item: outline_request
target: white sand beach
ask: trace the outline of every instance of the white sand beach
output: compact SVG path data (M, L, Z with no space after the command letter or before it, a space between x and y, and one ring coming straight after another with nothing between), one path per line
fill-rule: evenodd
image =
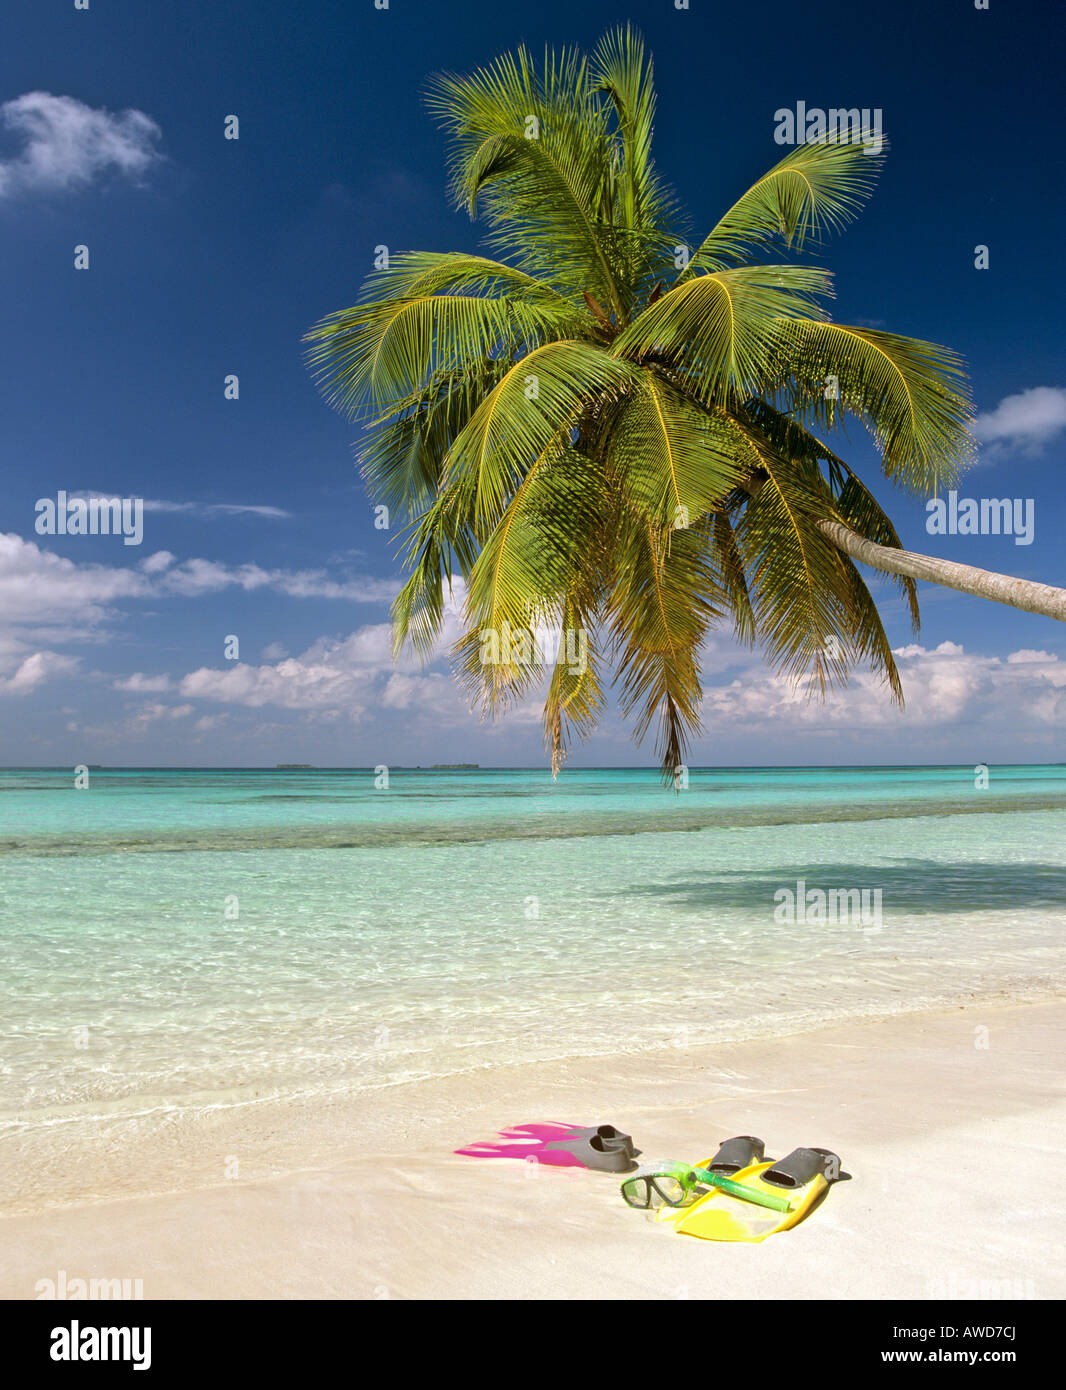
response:
M0 1297L34 1298L41 1279L140 1278L145 1298L605 1299L785 1296L800 1299L925 1298L1052 1299L1066 1296L1066 1202L1058 1182L1066 1140L1066 1000L1020 1005L984 1004L728 1045L503 1068L378 1092L343 1115L290 1117L274 1156L314 1150L316 1126L343 1124L346 1158L269 1177L249 1176L177 1192L178 1170L146 1172L147 1149L123 1180L155 1195L90 1200L93 1156L86 1154L77 1203L3 1218ZM514 1122L538 1119L615 1123L633 1134L645 1157L704 1158L732 1133L758 1133L775 1156L804 1143L835 1149L849 1174L805 1223L757 1245L721 1245L685 1237L624 1206L612 1175L456 1157L451 1150ZM200 1171L241 1153L240 1112L232 1110L196 1142L209 1148Z

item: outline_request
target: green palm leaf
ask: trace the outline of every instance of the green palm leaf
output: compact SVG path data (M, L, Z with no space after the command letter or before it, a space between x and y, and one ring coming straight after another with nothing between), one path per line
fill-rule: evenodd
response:
M423 387L368 423L369 437L358 453L364 479L371 497L393 509L415 514L428 506L440 483L445 458L452 442L486 394L506 373L510 366L506 359L490 359L465 369L453 369L435 373Z
M728 210L692 255L689 266L679 279L683 280L703 269L720 269L781 238L787 246L802 247L806 241L843 227L857 214L875 186L883 156L861 143L861 133L859 142L825 140L797 146L759 180Z
M483 256L464 253L405 252L392 255L388 267L368 277L368 298L372 300L395 299L416 299L452 291L488 297L509 297L560 312L565 316L569 310L575 323L583 317L580 307L569 302L551 286L515 266Z
M608 194L609 138L604 109L594 98L586 60L572 50L546 56L540 73L525 47L467 78L441 75L431 84L430 105L452 138L452 180L456 201L475 215L481 207L492 229L489 242L516 250L520 264L531 272L544 272L555 285L576 294L589 287L621 316L622 303L610 257L611 223L600 215Z
M614 226L625 231L615 242L625 266L625 281L638 293L654 274L665 272L667 243L676 244L677 238L668 236L667 227L675 208L657 173L652 158L652 139L656 103L651 60L646 61L643 41L631 26L607 33L598 46L590 73L596 89L610 97L617 118L612 134L611 182L613 191Z
M646 370L619 409L608 444L609 457L620 487L639 513L659 527L679 530L694 524L703 514L717 509L744 477L743 459L739 461L717 422L657 371Z
M841 324L790 321L781 324L783 367L795 386L790 404L792 411L806 412L828 428L838 424L843 411L854 411L867 422L882 453L885 475L915 492L926 493L951 485L973 457L972 407L964 389L961 360L947 348L898 335Z
M694 392L707 403L723 404L732 396L746 397L757 392L775 363L782 322L805 321L818 310L813 296L829 292L828 274L810 267L771 266L738 268L695 277L676 287L648 308L616 338L612 352L636 360L663 359L684 372Z
M394 404L418 387L431 372L473 365L488 359L523 351L530 345L558 337L573 323L573 313L517 299L483 299L469 294L444 294L380 300L328 315L307 334L312 345L307 358L324 394L337 409L356 416L370 405Z
M599 673L600 655L595 635L595 611L586 604L584 594L576 592L567 597L562 610L563 633L578 633L584 635L584 647L577 650L584 660L571 661L572 652L564 636L553 667L544 708L543 722L546 745L550 753L553 777L557 775L568 751L572 735L586 738L594 731L606 705L605 694Z
M793 465L802 468L808 476L816 476L824 464L825 478L835 510L844 522L861 536L888 547L902 549L902 544L895 527L874 496L845 461L801 425L763 401L750 403L745 413L772 444L780 456L788 458ZM895 581L910 613L913 630L917 633L920 623L916 583L912 579L902 576Z
M713 567L696 531L664 532L634 523L622 532L615 588L609 600L610 621L619 687L619 703L624 715L634 717L634 736L639 742L657 719L656 750L665 774L670 775L684 760L689 738L699 733L701 691L698 667L699 648L709 627L724 615L716 602L718 591Z
M764 480L735 525L734 532L747 575L758 638L773 663L795 679L811 676L821 692L846 678L850 640L843 565L839 553L817 530L816 519L831 513L823 484L794 468L751 430L744 430L759 457Z
M445 482L464 476L476 479L475 514L479 535L485 539L533 462L552 449L563 450L586 415L610 406L638 381L637 369L591 344L570 341L545 344L518 361L491 391L454 442L446 461Z

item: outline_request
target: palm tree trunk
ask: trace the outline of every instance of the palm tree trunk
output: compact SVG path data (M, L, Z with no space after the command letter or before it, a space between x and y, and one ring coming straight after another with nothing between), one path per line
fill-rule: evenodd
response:
M819 520L816 526L830 542L850 557L884 573L930 582L975 596L1066 622L1066 589L1013 577L958 563L881 545L864 538L837 521Z

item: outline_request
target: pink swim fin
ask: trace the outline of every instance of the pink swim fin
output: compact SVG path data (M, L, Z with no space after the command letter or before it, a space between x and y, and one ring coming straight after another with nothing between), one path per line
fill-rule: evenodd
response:
M547 1166L581 1167L613 1172L627 1172L634 1166L635 1151L631 1138L610 1125L589 1127L557 1122L522 1123L502 1130L496 1140L473 1143L454 1152L460 1155L481 1158L499 1158L532 1159Z

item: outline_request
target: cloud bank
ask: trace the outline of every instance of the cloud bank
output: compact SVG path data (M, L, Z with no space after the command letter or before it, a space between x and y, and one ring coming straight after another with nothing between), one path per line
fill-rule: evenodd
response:
M893 704L879 677L869 672L856 673L848 686L829 693L825 701L810 697L807 683L793 684L765 670L707 691L702 706L707 729L729 728L753 731L774 727L802 729L832 737L845 732L902 732L909 728L956 728L965 723L986 726L1058 726L1066 719L1066 665L1050 652L1021 649L1003 658L965 652L964 647L946 640L931 650L915 643L895 650L906 702L904 711Z
M395 596L400 584L393 580L353 577L334 578L324 569L303 570L265 569L255 564L228 565L198 557L179 562L170 551L159 551L146 557L136 568L81 562L53 553L13 533L0 533L0 676L5 694L28 693L49 676L69 673L73 661L51 650L47 644L100 642L111 637L106 625L118 616L117 605L125 601L151 601L199 597L233 589L268 592L298 599L327 599L364 604L385 604ZM134 672L127 689L136 693L141 675ZM37 666L24 666L28 657L40 657Z

